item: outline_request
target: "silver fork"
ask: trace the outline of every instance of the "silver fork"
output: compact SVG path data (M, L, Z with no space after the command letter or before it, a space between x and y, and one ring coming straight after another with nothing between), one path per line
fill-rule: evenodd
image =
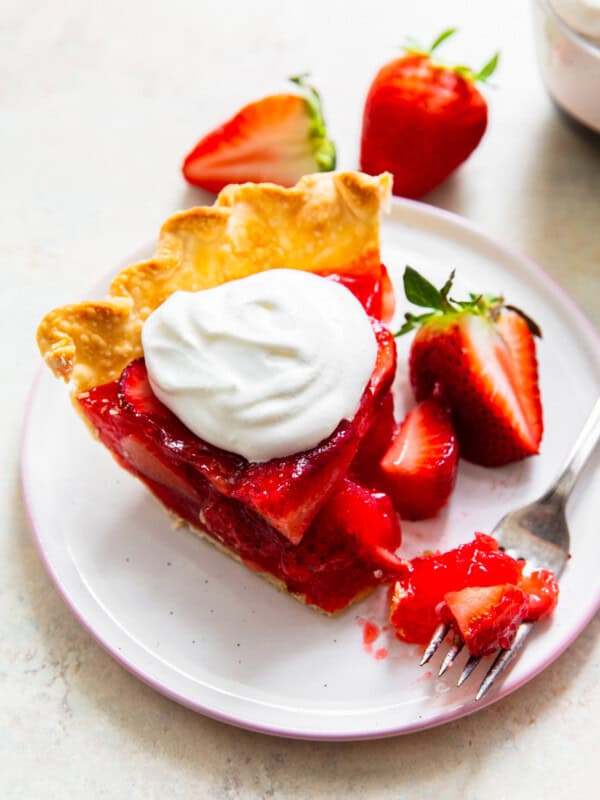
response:
M578 437L560 474L551 486L538 500L509 513L500 520L492 532L502 549L513 557L526 560L529 569L543 568L552 570L557 577L561 574L569 557L570 547L570 537L566 517L566 505L577 478L600 438L600 402L599 398ZM517 654L533 627L533 623L521 623L511 648L500 650L484 678L475 697L476 701L481 699L491 688ZM437 628L423 655L421 666L429 661L448 634L450 626L442 623ZM464 645L462 639L455 635L439 670L439 676L443 675L454 662ZM461 686L479 664L481 658L471 654L456 685Z

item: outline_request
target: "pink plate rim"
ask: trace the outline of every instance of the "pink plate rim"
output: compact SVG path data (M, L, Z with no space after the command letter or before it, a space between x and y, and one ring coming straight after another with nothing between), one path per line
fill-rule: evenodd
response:
M35 517L32 498L33 490L28 477L28 458L32 407L44 369L41 365L32 384L26 405L21 446L21 479L24 503L33 537L45 568L62 599L87 632L128 672L156 691L181 705L210 718L247 730L285 738L322 741L353 741L385 738L422 731L468 716L498 701L517 690L541 673L570 646L589 623L600 607L600 584L597 590L595 598L578 622L544 660L534 665L517 680L511 683L510 676L483 701L472 701L427 720L417 720L383 729L331 734L323 731L299 731L277 725L255 723L220 711L192 700L148 675L103 637L81 613L55 571L42 542L41 528ZM486 232L477 225L458 214L417 201L393 197L393 205L400 208L405 207L449 223L483 240L508 256L511 261L518 262L529 272L548 285L554 295L567 307L600 351L600 335L588 318L566 291L533 260Z

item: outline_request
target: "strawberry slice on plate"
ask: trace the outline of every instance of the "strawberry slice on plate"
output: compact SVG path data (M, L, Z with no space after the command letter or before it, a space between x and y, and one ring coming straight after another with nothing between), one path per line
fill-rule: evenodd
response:
M511 584L493 586L479 587L468 587L459 591L447 593L444 597L444 603L440 611L442 621L452 624L460 635L472 656L481 656L489 654L500 648L509 648L514 640L518 627L527 615L529 603L527 594L521 589Z
M404 274L404 286L407 297L414 304L430 310L418 315L408 313L399 335L418 328L411 346L409 361L410 378L417 400L422 400L435 393L450 409L459 444L460 455L470 461L487 466L500 466L538 453L543 431L543 422L534 336L542 336L538 326L520 310L505 304L503 297L472 293L467 301L450 300L454 272L439 291L413 268L407 267Z
M397 510L403 518L414 520L432 517L446 504L454 488L458 463L458 446L449 413L446 408L433 398L427 398L409 412L399 427L391 445L380 461L383 485L391 498Z
M190 183L212 192L218 192L229 183L270 182L292 187L304 174L334 170L336 161L335 145L328 137L319 94L316 89L306 83L303 76L290 78L297 91L267 96L245 106L226 122L203 137L186 157L182 166L183 177Z

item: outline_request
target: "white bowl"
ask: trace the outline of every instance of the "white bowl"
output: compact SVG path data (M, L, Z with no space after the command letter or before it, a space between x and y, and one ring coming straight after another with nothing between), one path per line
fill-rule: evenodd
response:
M533 0L534 29L539 66L549 94L560 108L579 122L595 131L600 132L600 46L582 36L570 28L560 19L547 0Z

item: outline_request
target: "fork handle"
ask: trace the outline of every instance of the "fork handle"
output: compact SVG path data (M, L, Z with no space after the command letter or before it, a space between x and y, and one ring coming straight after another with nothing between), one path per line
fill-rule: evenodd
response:
M541 499L545 501L559 501L562 505L566 503L583 467L600 439L600 397L596 402L591 413L572 448L561 472L554 483Z

